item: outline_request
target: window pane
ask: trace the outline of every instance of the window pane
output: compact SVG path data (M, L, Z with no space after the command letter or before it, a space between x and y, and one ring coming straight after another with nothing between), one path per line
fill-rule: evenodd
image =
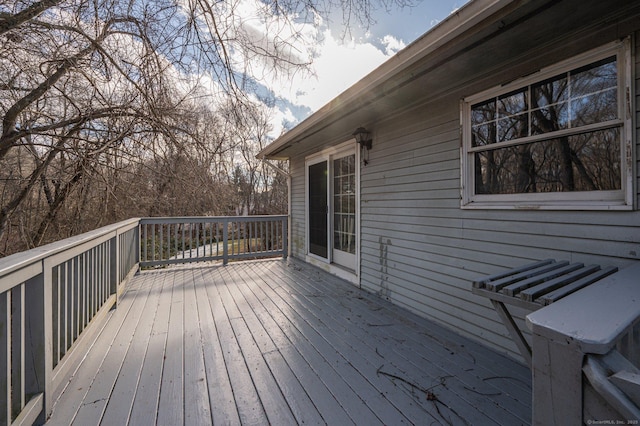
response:
M617 118L617 64L615 56L570 72L571 112L571 127L601 122Z
M569 72L571 85L570 89L571 93L571 98L576 98L599 92L617 87L617 62L615 57L611 57L580 68Z
M532 85L532 108L544 107L550 105L567 102L568 98L568 92L567 75L565 74L560 75L536 84Z
M551 105L538 109L532 111L531 116L532 123L531 134L533 135L542 134L559 130L566 129L569 127L568 112L568 103L563 103Z
M621 188L620 156L620 128L604 130L500 149L476 153L475 158L476 175L475 180L475 194L506 194L560 192L606 190L617 190Z
M506 117L524 112L528 110L528 103L527 101L526 88L518 91L503 95L499 97L497 102L498 110L498 117Z
M355 208L356 204L355 155L353 154L334 160L334 208L333 223L334 230L333 241L333 248L342 251L350 253L355 253L356 244L355 235L355 223L356 213Z
M496 122L491 122L489 123L472 127L472 146L482 146L492 144L496 142Z
M571 127L577 127L616 119L618 115L617 110L617 89L610 89L605 91L578 98L571 101Z
M508 141L528 136L528 113L523 113L525 114L516 115L506 118L498 120L498 139L500 142L504 141Z
M474 105L471 108L471 121L473 126L485 123L491 121L495 119L495 98L486 102Z

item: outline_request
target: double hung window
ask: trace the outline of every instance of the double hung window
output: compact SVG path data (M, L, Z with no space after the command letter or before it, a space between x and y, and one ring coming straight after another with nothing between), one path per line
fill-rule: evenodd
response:
M629 47L626 41L609 45L536 73L529 77L466 99L462 106L463 145L462 170L462 208L542 208L565 209L629 208L632 204L632 170L630 162L631 154L631 123L628 103L630 94Z

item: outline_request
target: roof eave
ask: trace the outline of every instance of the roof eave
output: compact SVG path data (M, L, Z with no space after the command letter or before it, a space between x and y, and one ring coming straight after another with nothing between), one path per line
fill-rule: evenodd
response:
M452 14L418 39L392 57L369 74L339 95L327 104L263 149L257 154L257 158L287 159L289 155L281 154L288 145L302 139L331 115L336 114L353 104L377 87L381 86L403 70L415 63L439 48L516 1L517 0L476 0L470 2Z

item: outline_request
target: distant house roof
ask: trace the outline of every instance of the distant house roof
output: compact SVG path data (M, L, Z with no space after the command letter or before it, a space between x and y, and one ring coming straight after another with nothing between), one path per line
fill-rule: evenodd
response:
M420 103L432 102L451 94L453 90L478 91L487 89L486 83L495 84L496 76L524 75L553 63L542 63L539 58L544 55L546 61L564 57L578 47L570 43L572 36L591 37L595 43L610 41L622 34L612 34L605 21L612 19L621 22L617 32L626 32L624 10L629 8L628 0L562 0L472 0L383 64L261 151L257 158L285 159L319 150L349 139L356 128L363 126L375 133L375 123L389 117L391 113L405 110ZM471 93L459 93L462 98Z

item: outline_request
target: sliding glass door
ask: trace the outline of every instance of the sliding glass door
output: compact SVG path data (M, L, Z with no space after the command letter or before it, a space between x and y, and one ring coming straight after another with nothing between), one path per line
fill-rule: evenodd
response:
M308 195L307 201L308 221L308 253L321 258L326 262L336 264L352 271L356 269L357 237L357 165L355 149L347 149L337 153L317 156L314 160L307 162L307 173Z

